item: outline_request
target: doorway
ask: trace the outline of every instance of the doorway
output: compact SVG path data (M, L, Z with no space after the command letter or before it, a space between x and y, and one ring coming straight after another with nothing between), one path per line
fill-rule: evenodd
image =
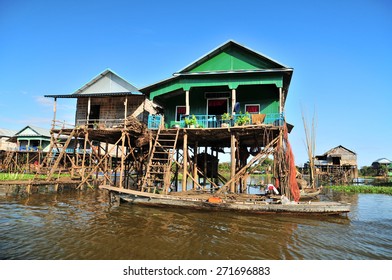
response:
M88 126L89 128L93 128L95 126L99 123L100 113L100 105L92 105L90 109L90 112Z
M215 115L220 117L220 116L228 112L228 99L226 98L220 98L216 99L207 99L207 114L210 115Z
M90 120L98 122L98 121L100 118L100 105L92 105L91 108L89 120L90 118Z

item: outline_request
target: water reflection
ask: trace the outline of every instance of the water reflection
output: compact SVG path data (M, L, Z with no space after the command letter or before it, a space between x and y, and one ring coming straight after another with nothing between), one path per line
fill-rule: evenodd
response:
M151 208L125 204L115 207L109 205L106 197L102 192L90 190L47 194L35 194L29 197L0 197L0 259L390 259L392 255L392 221L389 210L392 205L392 197L384 195L358 195L326 193L334 199L349 201L354 205L348 217L321 217L270 215L255 215L221 212L196 211L183 209Z

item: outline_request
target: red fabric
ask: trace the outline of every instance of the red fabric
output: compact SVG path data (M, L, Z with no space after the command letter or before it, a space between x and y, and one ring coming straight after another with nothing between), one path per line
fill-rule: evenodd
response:
M222 106L226 104L226 100L222 100L224 99L220 100L209 100L208 102L208 106L213 107L218 107Z
M259 111L259 106L251 105L249 106L248 104L246 107L246 112L253 113L258 113Z
M177 107L177 114L185 114L186 110L186 108L184 107Z

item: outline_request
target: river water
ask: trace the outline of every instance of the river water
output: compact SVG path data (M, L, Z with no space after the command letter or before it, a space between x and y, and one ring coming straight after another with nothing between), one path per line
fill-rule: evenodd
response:
M152 260L177 259L189 260L194 259L235 259L239 260L258 259L282 260L289 259L309 260L372 259L392 259L392 196L377 194L345 194L329 192L321 198L337 201L342 200L352 203L352 210L347 216L331 217L268 215L250 215L227 212L211 212L194 210L151 208L125 204L118 206L109 205L106 194L95 190L75 191L65 190L59 193L46 193L34 194L28 197L0 195L0 259L14 259L77 260L148 259Z

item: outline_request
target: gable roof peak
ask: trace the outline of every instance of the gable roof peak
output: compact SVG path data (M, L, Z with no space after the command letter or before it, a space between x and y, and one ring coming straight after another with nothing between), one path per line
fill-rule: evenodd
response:
M173 74L175 75L182 74L189 72L200 65L231 47L234 47L243 51L256 58L267 62L274 66L270 69L283 69L281 68L290 69L292 68L286 66L279 62L261 53L247 47L239 43L232 39L230 39L209 52L198 59L194 61L182 69Z
M129 91L133 94L142 94L136 87L131 84L125 79L109 68L108 67L88 82L74 92L73 94L77 94L90 93L92 87L94 92L95 93L108 93L121 92L125 92ZM108 85L108 82L101 82L101 80L108 75L111 82ZM101 86L95 86L99 83L101 83Z

